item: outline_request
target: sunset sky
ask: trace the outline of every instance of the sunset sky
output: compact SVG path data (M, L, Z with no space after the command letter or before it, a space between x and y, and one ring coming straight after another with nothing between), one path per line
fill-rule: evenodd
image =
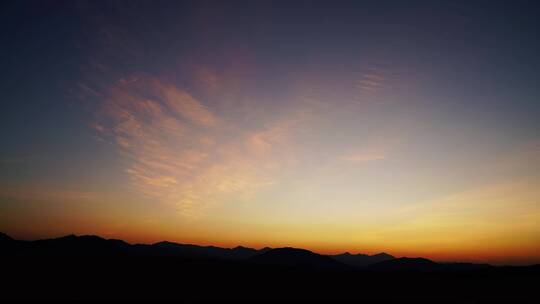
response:
M93 234L147 244L163 240L216 246L301 247L321 253L388 253L398 256L421 256L440 261L467 261L513 264L540 263L540 9L536 1L272 1L122 1L15 1L0 4L1 35L0 188L0 230L18 239L35 239L73 234Z

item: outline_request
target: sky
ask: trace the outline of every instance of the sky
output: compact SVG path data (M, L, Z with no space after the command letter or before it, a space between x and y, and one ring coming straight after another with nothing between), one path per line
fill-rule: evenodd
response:
M165 240L214 246L301 247L321 253L390 253L396 256L421 256L440 261L463 261L515 264L540 263L540 37L539 4L531 1L58 1L6 1L1 3L0 110L0 230L18 239L36 239L73 234L94 234L140 244Z

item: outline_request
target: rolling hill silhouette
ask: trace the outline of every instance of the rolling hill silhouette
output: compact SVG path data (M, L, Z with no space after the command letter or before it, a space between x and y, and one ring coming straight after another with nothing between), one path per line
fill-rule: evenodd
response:
M250 262L267 265L271 265L293 267L299 267L319 269L346 269L347 266L327 256L317 254L308 250L288 247L280 248L273 249L255 256L249 260Z
M1 255L36 256L78 257L119 257L123 256L195 258L230 260L269 265L294 266L333 269L342 269L347 266L362 267L367 267L372 270L399 270L428 271L444 269L460 270L483 269L493 266L486 264L458 263L439 263L423 258L396 258L386 253L371 255L346 253L337 255L322 255L303 249L289 247L272 249L268 247L257 249L240 246L233 248L224 248L213 246L202 246L190 244L183 244L165 241L152 244L130 244L124 241L115 239L107 239L93 235L84 235L80 236L72 235L56 238L31 241L24 241L16 240L4 233L0 233Z
M101 237L92 235L84 235L82 236L70 235L58 238L38 240L34 241L20 241L12 239L8 235L1 233L0 238L4 253L11 252L21 255L70 256L68 257L81 256L154 256L192 258L212 258L236 260L246 259L269 250L271 248L264 248L260 250L239 246L232 248L223 248L212 246L202 246L187 244L182 244L164 241L153 244L130 244L121 240L111 239L105 239Z
M494 266L487 264L461 263L438 263L425 258L413 258L403 257L401 258L397 258L380 262L369 265L368 268L372 270L385 271L407 271L418 272L441 271L459 271L482 270L489 269Z
M390 271L429 271L440 270L443 266L440 264L425 258L413 258L404 257L383 261L370 265L370 269L379 270Z
M351 254L347 252L346 253L335 255L329 255L334 259L348 265L360 267L367 266L376 263L388 260L394 259L393 256L386 253L381 253L373 255L359 254Z
M393 259L391 255L383 254L370 256L361 254L355 255L348 254L328 256L317 254L304 249L290 248L283 248L273 249L266 247L259 250L241 246L233 248L224 248L213 246L202 246L190 244L183 244L165 241L152 244L130 244L121 240L111 239L105 239L99 236L87 235L80 236L70 235L58 238L30 241L21 241L15 240L5 234L0 234L0 242L4 243L4 252L15 252L19 255L72 256L140 256L198 258L214 258L228 260L240 260L253 262L261 264L272 264L286 266L294 266L324 268L342 268L346 265L353 266L366 266L381 260Z
M535 291L540 277L540 266L514 267L497 267L484 264L454 263L439 263L423 258L394 258L387 254L370 256L348 254L328 256L297 248L256 249L243 247L225 248L163 242L152 244L130 244L124 241L93 236L80 236L70 235L60 238L31 241L20 241L0 233L0 257L3 277L7 278L0 293L0 302L57 300L66 301L84 300L101 301L116 299L142 301L170 300L176 302L191 302L233 300L243 302L284 302L298 299L334 302L342 300L365 301L400 300L415 301L480 302L484 301L535 302L540 299ZM365 260L384 260L364 266Z
M177 255L189 257L197 257L216 258L237 260L246 259L269 250L267 247L260 250L239 246L232 248L224 248L212 246L201 246L189 244L182 244L164 241L150 245L134 245L140 248L145 246L149 252L154 253L158 255L162 254L171 255Z
M121 240L110 239L108 240L97 236L87 235L81 236L70 235L59 238L32 241L18 241L14 240L4 244L7 248L3 248L9 252L25 256L34 256L38 255L43 256L68 257L85 256L100 256L105 257L126 255L131 249L131 245Z
M14 240L9 236L8 235L1 232L0 233L0 243L5 242L10 242Z

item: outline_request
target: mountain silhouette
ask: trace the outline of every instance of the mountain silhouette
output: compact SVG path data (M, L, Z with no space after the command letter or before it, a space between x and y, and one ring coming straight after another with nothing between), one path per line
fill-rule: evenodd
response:
M0 232L0 243L5 242L11 242L14 240L11 237L4 233Z
M0 242L4 248L4 252L15 252L21 255L66 256L70 257L81 256L154 256L192 258L213 258L231 260L239 260L246 259L270 250L270 248L264 248L260 250L239 246L232 248L224 248L212 246L201 246L189 244L182 244L164 241L153 244L136 244L132 245L121 240L111 239L105 239L101 237L92 235L85 235L81 236L71 235L55 238L32 241L17 241L2 232L0 235Z
M60 302L78 299L93 302L103 302L111 299L154 302L162 300L193 303L226 301L279 303L298 300L333 302L374 302L404 300L411 302L423 301L436 302L487 302L494 301L539 303L535 288L540 277L540 266L508 267L497 267L484 264L454 263L439 263L423 258L393 258L387 254L372 255L336 255L340 257L355 259L387 259L364 267L354 267L338 261L335 256L328 256L297 248L256 249L239 246L231 248L162 242L151 244L130 244L124 241L89 235L81 236L70 235L58 238L30 241L16 240L0 232L0 257L3 261L2 274L5 278L0 295L0 302L51 301Z
M486 264L460 263L437 263L424 258L396 258L386 253L371 255L346 253L337 255L322 255L303 249L287 247L274 249L267 247L260 249L239 246L232 248L224 248L213 246L202 246L164 241L152 244L130 244L124 241L115 239L107 239L93 235L69 235L57 238L45 239L33 241L20 241L0 232L0 244L3 254L16 254L24 256L48 256L71 257L82 256L87 257L98 256L140 256L217 259L251 262L261 264L323 268L342 268L346 266L363 267L379 270L434 270L438 269L457 270L485 269L493 266Z
M249 261L260 264L281 266L294 267L314 268L319 269L347 269L346 265L327 256L317 254L308 250L288 247L280 248L272 249L254 257Z
M414 258L402 257L400 258L392 259L380 262L370 265L370 268L375 270L392 271L430 271L439 270L444 267L440 264L425 258Z
M26 255L59 256L71 257L80 256L100 256L104 257L113 256L119 256L127 254L131 250L131 245L123 241L114 239L105 239L98 236L90 235L77 236L73 235L69 235L64 237L32 241L17 241L14 248L19 254Z
M366 266L380 262L393 259L395 258L393 256L386 253L381 253L373 255L359 254L351 254L347 252L346 253L335 255L330 255L330 257L342 263L352 266L361 267Z
M164 241L152 244L130 244L124 241L115 239L107 239L93 235L87 235L77 236L73 234L57 238L45 239L33 241L20 241L0 232L0 246L2 246L2 254L15 254L25 256L91 257L124 256L139 256L220 259L286 266L295 266L331 269L349 266L362 267L367 266L371 269L382 270L433 270L437 269L458 270L484 269L492 266L488 264L456 263L448 263L440 264L424 258L396 258L386 253L371 255L346 253L337 255L322 255L303 249L289 247L273 249L266 247L259 249L240 246L232 248L224 248L213 246L202 246Z
M146 251L149 253L153 253L156 255L171 255L189 257L199 257L214 258L238 260L249 258L269 250L265 248L260 250L239 246L231 249L229 248L224 248L213 246L201 246L189 244L185 244L163 241L164 242L159 242L152 245L135 245L140 249L146 247Z
M468 263L458 262L454 262L452 263L442 263L443 266L445 270L452 271L464 271L479 270L483 270L492 269L494 266L484 263L479 264L477 263Z
M413 258L404 257L398 258L375 263L367 267L371 269L386 271L413 271L417 272L434 271L462 271L485 270L493 268L493 266L488 264L462 263L438 263L425 258Z

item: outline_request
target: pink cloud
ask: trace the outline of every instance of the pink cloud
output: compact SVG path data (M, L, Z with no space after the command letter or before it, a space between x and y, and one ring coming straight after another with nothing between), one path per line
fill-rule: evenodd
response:
M104 132L113 138L120 153L126 160L125 172L129 177L134 188L144 194L176 207L184 216L194 218L200 217L209 206L233 198L237 200L251 195L261 188L273 184L278 166L284 159L284 148L289 144L288 139L297 122L290 119L275 122L258 130L245 130L229 120L219 117L211 111L201 102L182 89L154 78L146 77L139 77L132 81L121 81L108 88L103 108L104 118L99 124Z

